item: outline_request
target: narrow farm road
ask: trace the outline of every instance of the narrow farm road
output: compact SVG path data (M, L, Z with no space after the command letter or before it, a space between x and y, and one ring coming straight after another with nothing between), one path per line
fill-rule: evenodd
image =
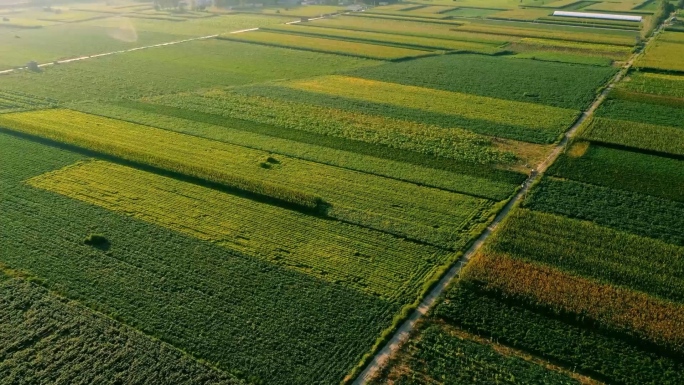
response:
M353 385L363 385L369 381L386 365L389 360L401 347L408 339L417 322L431 309L452 280L457 276L498 226L509 214L513 208L523 200L533 183L538 180L563 152L576 132L594 113L605 100L607 96L616 83L623 79L645 48L661 30L663 26L645 42L643 49L633 54L625 63L618 72L607 84L603 90L595 99L589 108L582 112L578 119L565 133L561 141L555 146L546 159L536 166L514 197L505 205L492 222L465 253L448 271L414 311L395 332L391 339L376 354L370 362L354 381Z

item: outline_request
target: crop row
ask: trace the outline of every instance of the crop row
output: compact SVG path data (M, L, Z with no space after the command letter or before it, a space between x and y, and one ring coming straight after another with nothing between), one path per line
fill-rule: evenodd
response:
M33 109L48 108L56 105L56 101L48 99L39 98L18 92L4 91L0 91L0 113L4 113L20 111Z
M538 184L524 202L525 207L535 210L559 214L578 219L592 221L600 225L605 226L639 235L658 239L680 246L684 245L684 235L681 231L684 226L684 203L664 199L628 191L624 191L567 180L562 180L551 177L546 177Z
M526 307L556 315L560 318L566 318L569 323L578 322L584 326L631 337L638 344L643 342L645 346L653 346L662 347L664 352L671 351L680 357L684 356L684 305L660 300L644 294L568 274L553 268L510 258L504 255L484 253L476 257L463 273L462 279L476 282L483 291L490 292Z
M653 239L622 232L593 223L541 212L520 209L511 216L487 247L487 253L494 255L506 255L512 258L554 267L572 274L590 278L613 285L642 292L662 299L684 304L684 262L681 258L684 248Z
M330 53L364 58L382 60L395 60L432 55L432 53L428 51L355 42L349 42L332 39L284 34L265 31L254 31L249 33L221 35L219 39L296 49L306 50L315 52Z
M472 333L486 336L500 343L522 350L603 382L630 385L675 383L679 380L684 372L684 364L677 360L646 350L619 337L590 328L567 322L551 314L527 308L511 301L504 300L496 294L482 291L476 283L464 280L449 288L444 301L435 309L435 316Z
M684 109L676 107L659 104L644 103L628 100L610 98L597 110L596 116L615 119L657 125L675 127L684 129Z
M333 19L315 20L308 23L308 25L323 28L330 28L364 32L373 32L386 34L410 36L461 41L489 44L499 46L507 43L510 39L506 37L464 32L457 32L452 30L450 25L442 25L431 23L425 23L386 19L380 23L370 18L340 16Z
M22 181L77 161L81 157L73 153L0 134L3 151L3 171L0 175L3 187L0 191L0 244L4 245L0 260L10 268L23 271L42 280L49 288L172 345L227 372L238 374L253 383L284 384L315 381L338 383L370 347L380 332L389 326L394 315L402 305L415 300L415 294L392 303L340 284L334 284L170 230L93 205L26 185ZM84 245L84 239L92 232L106 237L110 250Z
M438 56L399 63L387 64L349 72L350 76L400 84L482 96L521 102L542 104L557 107L578 110L585 109L595 97L596 89L605 83L615 72L614 68L592 67L582 65L525 60L514 62L484 55L473 55L461 54ZM555 87L548 87L552 83Z
M582 133L582 138L595 142L612 145L616 145L620 146L678 156L684 156L684 129L677 127L666 126L622 120L603 118L599 117L593 119L586 131Z
M199 363L167 344L157 341L73 302L64 302L37 285L17 279L0 283L0 333L3 337L3 344L0 348L0 377L3 383L45 383L60 382L77 384L115 382L142 384L150 383L197 384L237 384L241 382L227 374Z
M248 95L241 95L241 91L231 92L215 90L193 94L172 95L151 99L153 103L260 123L273 126L273 135L277 135L280 128L303 131L373 144L377 144L395 148L434 156L479 164L513 163L514 155L499 151L492 146L491 138L451 126L445 127L401 120L386 116L373 115L371 111L357 110L353 108L339 108L346 105L338 100L336 108L332 105L320 107L308 101L316 98L316 93L305 99L293 93L279 92L280 87L256 87L256 96Z
M151 127L143 126L67 110L53 110L45 112L6 114L0 118L0 124L9 129L88 149L130 161L206 180L260 195L307 207L320 203L321 196L326 206L319 206L328 216L447 248L458 248L464 245L472 235L476 234L491 215L492 201L418 186L412 184L290 158L272 157L266 152L246 148Z
M372 32L358 31L311 26L302 27L297 24L272 27L262 30L306 36L310 36L334 39L340 39L344 41L355 41L372 44L396 46L419 49L474 52L483 53L495 53L501 50L494 45L446 39L440 39L432 37L420 37L401 35Z
M480 385L512 381L532 385L546 385L550 384L567 385L580 383L570 377L537 364L497 351L496 347L486 345L463 337L453 332L449 326L436 323L421 324L420 334L408 340L398 356L401 361L394 360L389 362L389 370L373 380L370 384L413 384L440 383Z
M549 174L560 177L613 188L637 192L667 199L684 202L684 171L684 161L680 160L645 154L618 149L608 148L585 142L577 142L552 165ZM684 143L681 147L684 153ZM675 137L668 140L676 140Z
M684 105L684 99L676 97L664 96L665 95L648 94L628 91L622 87L611 91L610 98L619 99L625 101L631 101L644 104L653 104L667 106L681 109ZM676 82L667 82L672 86L676 87ZM667 92L667 88L664 87L662 91ZM674 90L674 87L671 88Z
M434 157L412 152L324 135L231 118L227 116L174 107L130 101L123 101L116 104L80 103L73 106L80 111L215 140L271 153L338 167L474 196L479 196L498 201L506 199L525 178L524 174L504 170L474 163ZM535 164L535 160L525 158L524 163Z
M424 111L429 114L438 114L451 117L457 125L458 119L487 122L494 126L516 127L518 132L513 129L508 133L492 130L489 134L516 139L543 142L553 142L563 130L573 122L577 115L577 111L529 103L525 103L419 87L336 75L332 75L314 79L289 82L287 87L328 96L389 105L399 108L409 108Z

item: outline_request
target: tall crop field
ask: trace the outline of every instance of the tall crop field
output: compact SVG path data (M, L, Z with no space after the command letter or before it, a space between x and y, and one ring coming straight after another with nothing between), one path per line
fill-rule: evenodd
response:
M58 381L69 383L136 383L217 384L226 385L243 383L227 373L199 363L166 343L154 339L95 312L75 302L67 302L35 284L18 279L0 282L0 333L3 337L3 346L0 350L0 373L3 383L48 383Z
M567 322L548 312L542 312L503 300L497 295L483 292L475 282L461 281L452 286L447 293L443 302L439 304L434 313L437 318L475 334L487 337L498 342L561 365L572 370L606 383L620 383L629 385L658 384L678 381L684 371L684 366L679 360L660 355L629 342L623 338L580 325Z

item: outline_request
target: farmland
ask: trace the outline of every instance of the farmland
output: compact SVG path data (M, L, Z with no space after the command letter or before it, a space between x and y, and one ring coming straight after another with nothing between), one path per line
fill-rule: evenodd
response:
M675 31L661 32L661 5L640 2L505 0L470 0L362 5L255 4L235 1L156 3L117 1L10 5L0 11L0 332L0 383L207 384L612 384L675 384L684 374L684 221L681 81L673 58L666 72L647 63L663 58L659 45L683 43ZM552 17L552 11L590 8L646 16L645 24ZM386 365L377 363L397 347Z
M543 364L545 375L558 374L542 383L593 383L650 384L677 383L684 372L683 336L679 334L684 322L682 263L684 255L682 232L684 170L680 78L676 71L678 47L662 48L666 44L681 44L678 34L665 31L649 42L634 69L623 72L626 76L605 92L606 99L597 102L595 112L581 123L565 147L525 194L480 249L469 258L431 312L418 322L408 341L379 374L376 383L536 383L533 379L504 374L492 381L485 376L507 372L503 360L524 360L527 375L536 371L532 364ZM639 3L584 4L586 10L645 11ZM538 54L531 48L525 53L521 47L534 41L527 37L510 45L523 58L533 58ZM554 52L536 61L580 61L575 58L554 58L563 45L552 41ZM585 53L601 45L580 36L565 47L585 45ZM498 360L489 362L489 369L480 374L476 369L491 348ZM464 340L478 352L465 353ZM477 30L469 23L457 29Z

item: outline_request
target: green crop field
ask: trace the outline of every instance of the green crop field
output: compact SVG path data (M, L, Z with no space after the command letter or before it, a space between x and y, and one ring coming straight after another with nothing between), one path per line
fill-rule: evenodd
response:
M524 205L530 209L565 215L573 218L592 221L598 224L644 236L651 237L678 245L684 245L684 235L680 230L684 224L684 204L635 192L618 190L569 180L564 180L546 177L528 199Z
M604 118L595 118L582 137L588 140L605 144L622 146L634 149L657 152L665 155L669 154L681 157L684 153L684 129L679 127L673 127L628 121Z
M667 17L679 4L669 0L440 0L385 3L286 4L281 2L84 0L73 2L0 1L0 367L0 384L176 384L323 385L492 384L675 385L684 377L684 79L677 71L684 38L678 21ZM550 16L557 9L644 16L643 23Z
M128 327L123 326L76 303L69 303L34 284L17 279L0 282L0 316L3 320L0 329L4 344L0 352L0 373L5 383L48 383L58 381L81 383L120 381L128 383L156 383L167 381L177 384L237 384L242 383L231 376L201 364L169 345L152 339ZM58 366L58 372L49 369Z
M613 188L637 192L682 202L684 201L684 190L680 187L684 185L683 161L660 156L603 147L599 145L577 142L553 165L550 174L561 178L577 180Z
M310 26L306 28L302 28L296 25L279 26L271 27L264 30L291 34L336 39L344 41L356 41L364 43L387 45L394 45L402 47L431 50L437 50L471 52L486 53L495 53L502 50L493 44L488 44L473 42L423 37L391 34L330 28Z
M390 47L381 45L357 42L350 42L320 37L292 35L260 30L243 34L229 35L222 35L221 39L241 42L258 44L316 52L329 53L355 57L382 60L396 60L431 55L430 51L426 50L396 47Z
M390 66L384 65L352 72L352 74L365 78L379 81L400 83L405 85L432 88L454 92L459 92L515 101L539 104L569 109L582 109L593 99L597 86L608 80L616 71L611 68L601 68L560 63L551 63L535 61L508 61L502 67L500 58L489 57L480 55L448 55L412 61ZM556 82L557 87L547 87L550 81ZM515 81L507 81L513 77Z

